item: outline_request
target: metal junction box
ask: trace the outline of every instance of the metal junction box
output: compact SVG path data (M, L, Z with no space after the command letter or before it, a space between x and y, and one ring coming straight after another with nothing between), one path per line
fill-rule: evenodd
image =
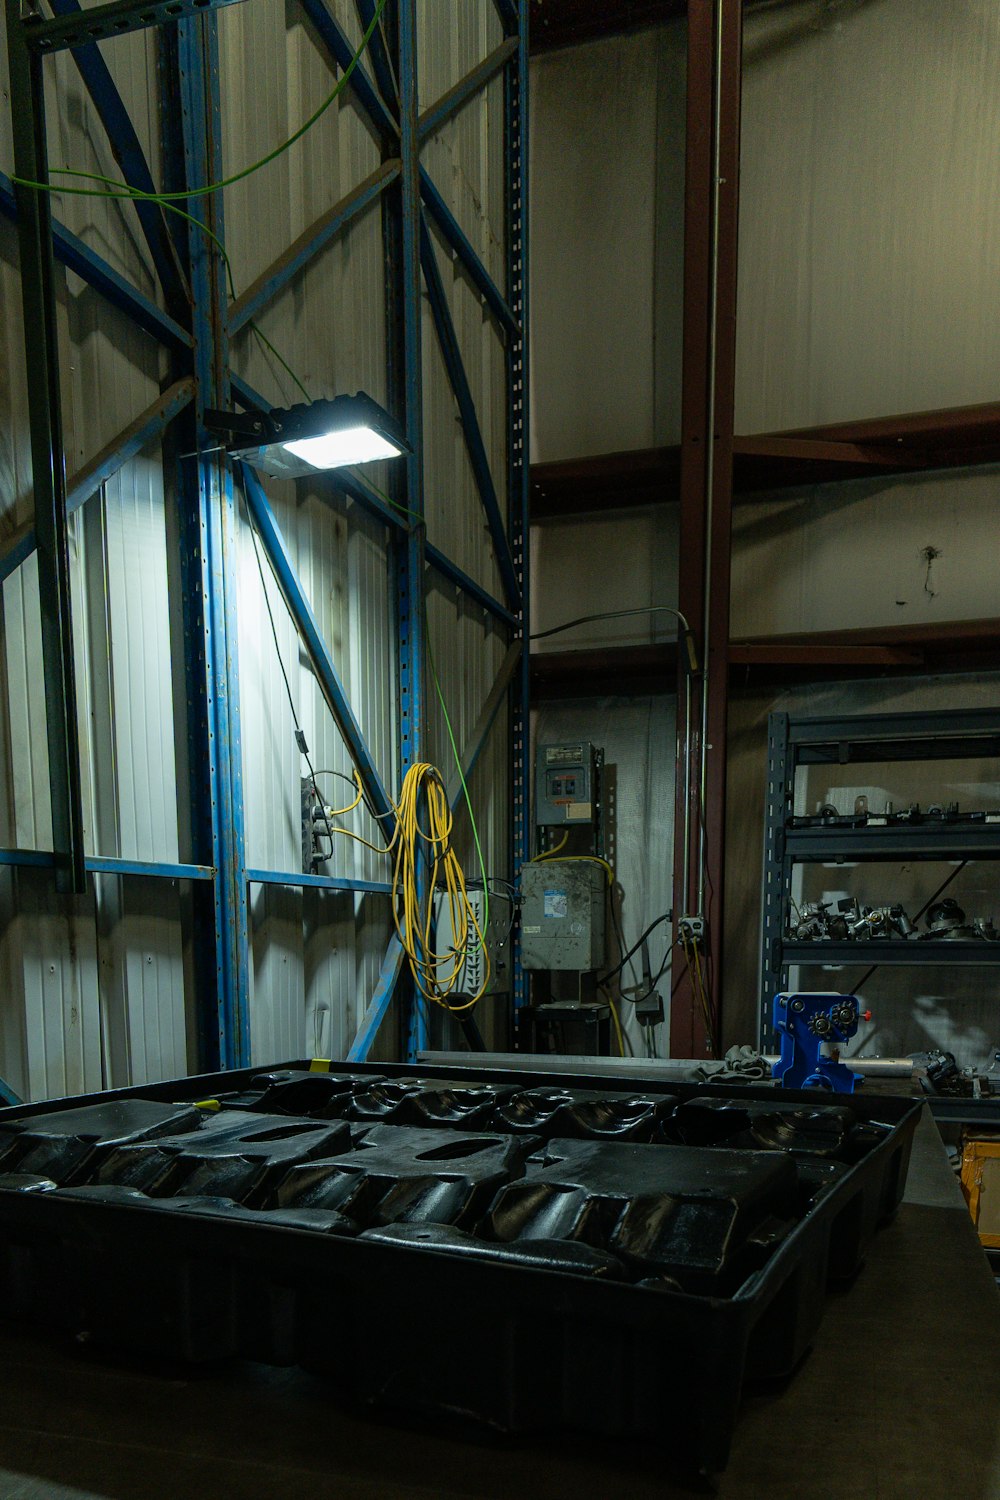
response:
M582 859L545 859L523 865L521 873L522 897L522 959L524 968L534 970L562 970L588 972L601 967L605 960L605 919L607 879L603 865Z

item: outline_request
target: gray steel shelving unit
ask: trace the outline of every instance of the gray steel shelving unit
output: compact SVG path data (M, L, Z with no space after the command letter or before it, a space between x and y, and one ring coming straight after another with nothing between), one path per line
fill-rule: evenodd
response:
M769 717L760 964L760 1036L763 1044L771 1041L770 1010L774 994L788 988L790 965L867 964L883 966L977 966L1000 964L1000 943L961 943L945 940L794 941L787 937L793 872L796 863L863 862L904 860L1000 859L1000 823L947 822L790 829L788 822L793 810L796 771L803 766L985 758L1000 759L1000 712L991 709L842 717L802 716L774 713Z

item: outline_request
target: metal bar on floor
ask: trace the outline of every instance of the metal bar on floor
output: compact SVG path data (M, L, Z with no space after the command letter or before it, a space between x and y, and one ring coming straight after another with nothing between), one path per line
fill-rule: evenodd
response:
M164 431L166 427L192 400L194 387L191 378L177 382L85 466L67 481L67 515L73 514L114 474ZM26 524L4 542L0 551L0 584L12 574L36 549L35 528Z
M418 126L419 139L421 144L444 125L492 80L518 52L519 43L516 37L510 37L503 42L485 59L461 79L419 117Z
M465 441L477 488L486 517L507 600L516 612L520 607L521 593L473 399L432 241L425 223L421 223L420 244L420 260L434 324L448 376L458 408Z
M376 815L382 822L382 833L390 837L395 817L390 799L340 678L324 642L311 607L296 573L274 513L258 478L247 465L241 465L241 475L251 521L258 535L292 619L307 651L324 698L337 724Z
M249 323L328 245L366 209L377 201L398 175L400 167L398 160L390 160L382 164L361 183L310 226L229 306L230 334L236 334Z
M19 0L7 0L6 13L15 176L42 187L16 186L16 194L36 541L49 783L57 890L80 893L85 887L82 795L66 502L65 452L61 410L58 333L52 231L51 194L43 188L48 182L44 89L41 57L31 50Z
M500 325L506 332L519 335L520 327L504 296L492 278L425 168L421 167L421 197L427 211L436 226L481 294Z

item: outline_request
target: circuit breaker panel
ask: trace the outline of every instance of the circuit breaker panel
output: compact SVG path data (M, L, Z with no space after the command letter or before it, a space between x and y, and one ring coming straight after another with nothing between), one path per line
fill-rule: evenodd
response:
M572 742L540 744L537 749L535 787L536 827L570 824L588 824L594 821L597 796L597 752L591 742L576 741Z

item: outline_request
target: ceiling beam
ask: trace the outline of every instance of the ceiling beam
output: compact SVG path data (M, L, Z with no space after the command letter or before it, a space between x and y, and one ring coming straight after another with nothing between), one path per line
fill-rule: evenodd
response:
M933 624L911 624L731 640L728 652L731 686L761 686L772 683L939 672L976 671L1000 663L1000 619L991 618ZM628 696L674 691L677 657L675 642L531 652L532 691L536 701L605 695Z
M738 504L766 493L858 478L978 466L1000 462L1000 402L734 438L734 496ZM575 516L594 511L676 502L679 497L680 449L676 446L661 446L532 465L530 479L532 520L541 521Z

